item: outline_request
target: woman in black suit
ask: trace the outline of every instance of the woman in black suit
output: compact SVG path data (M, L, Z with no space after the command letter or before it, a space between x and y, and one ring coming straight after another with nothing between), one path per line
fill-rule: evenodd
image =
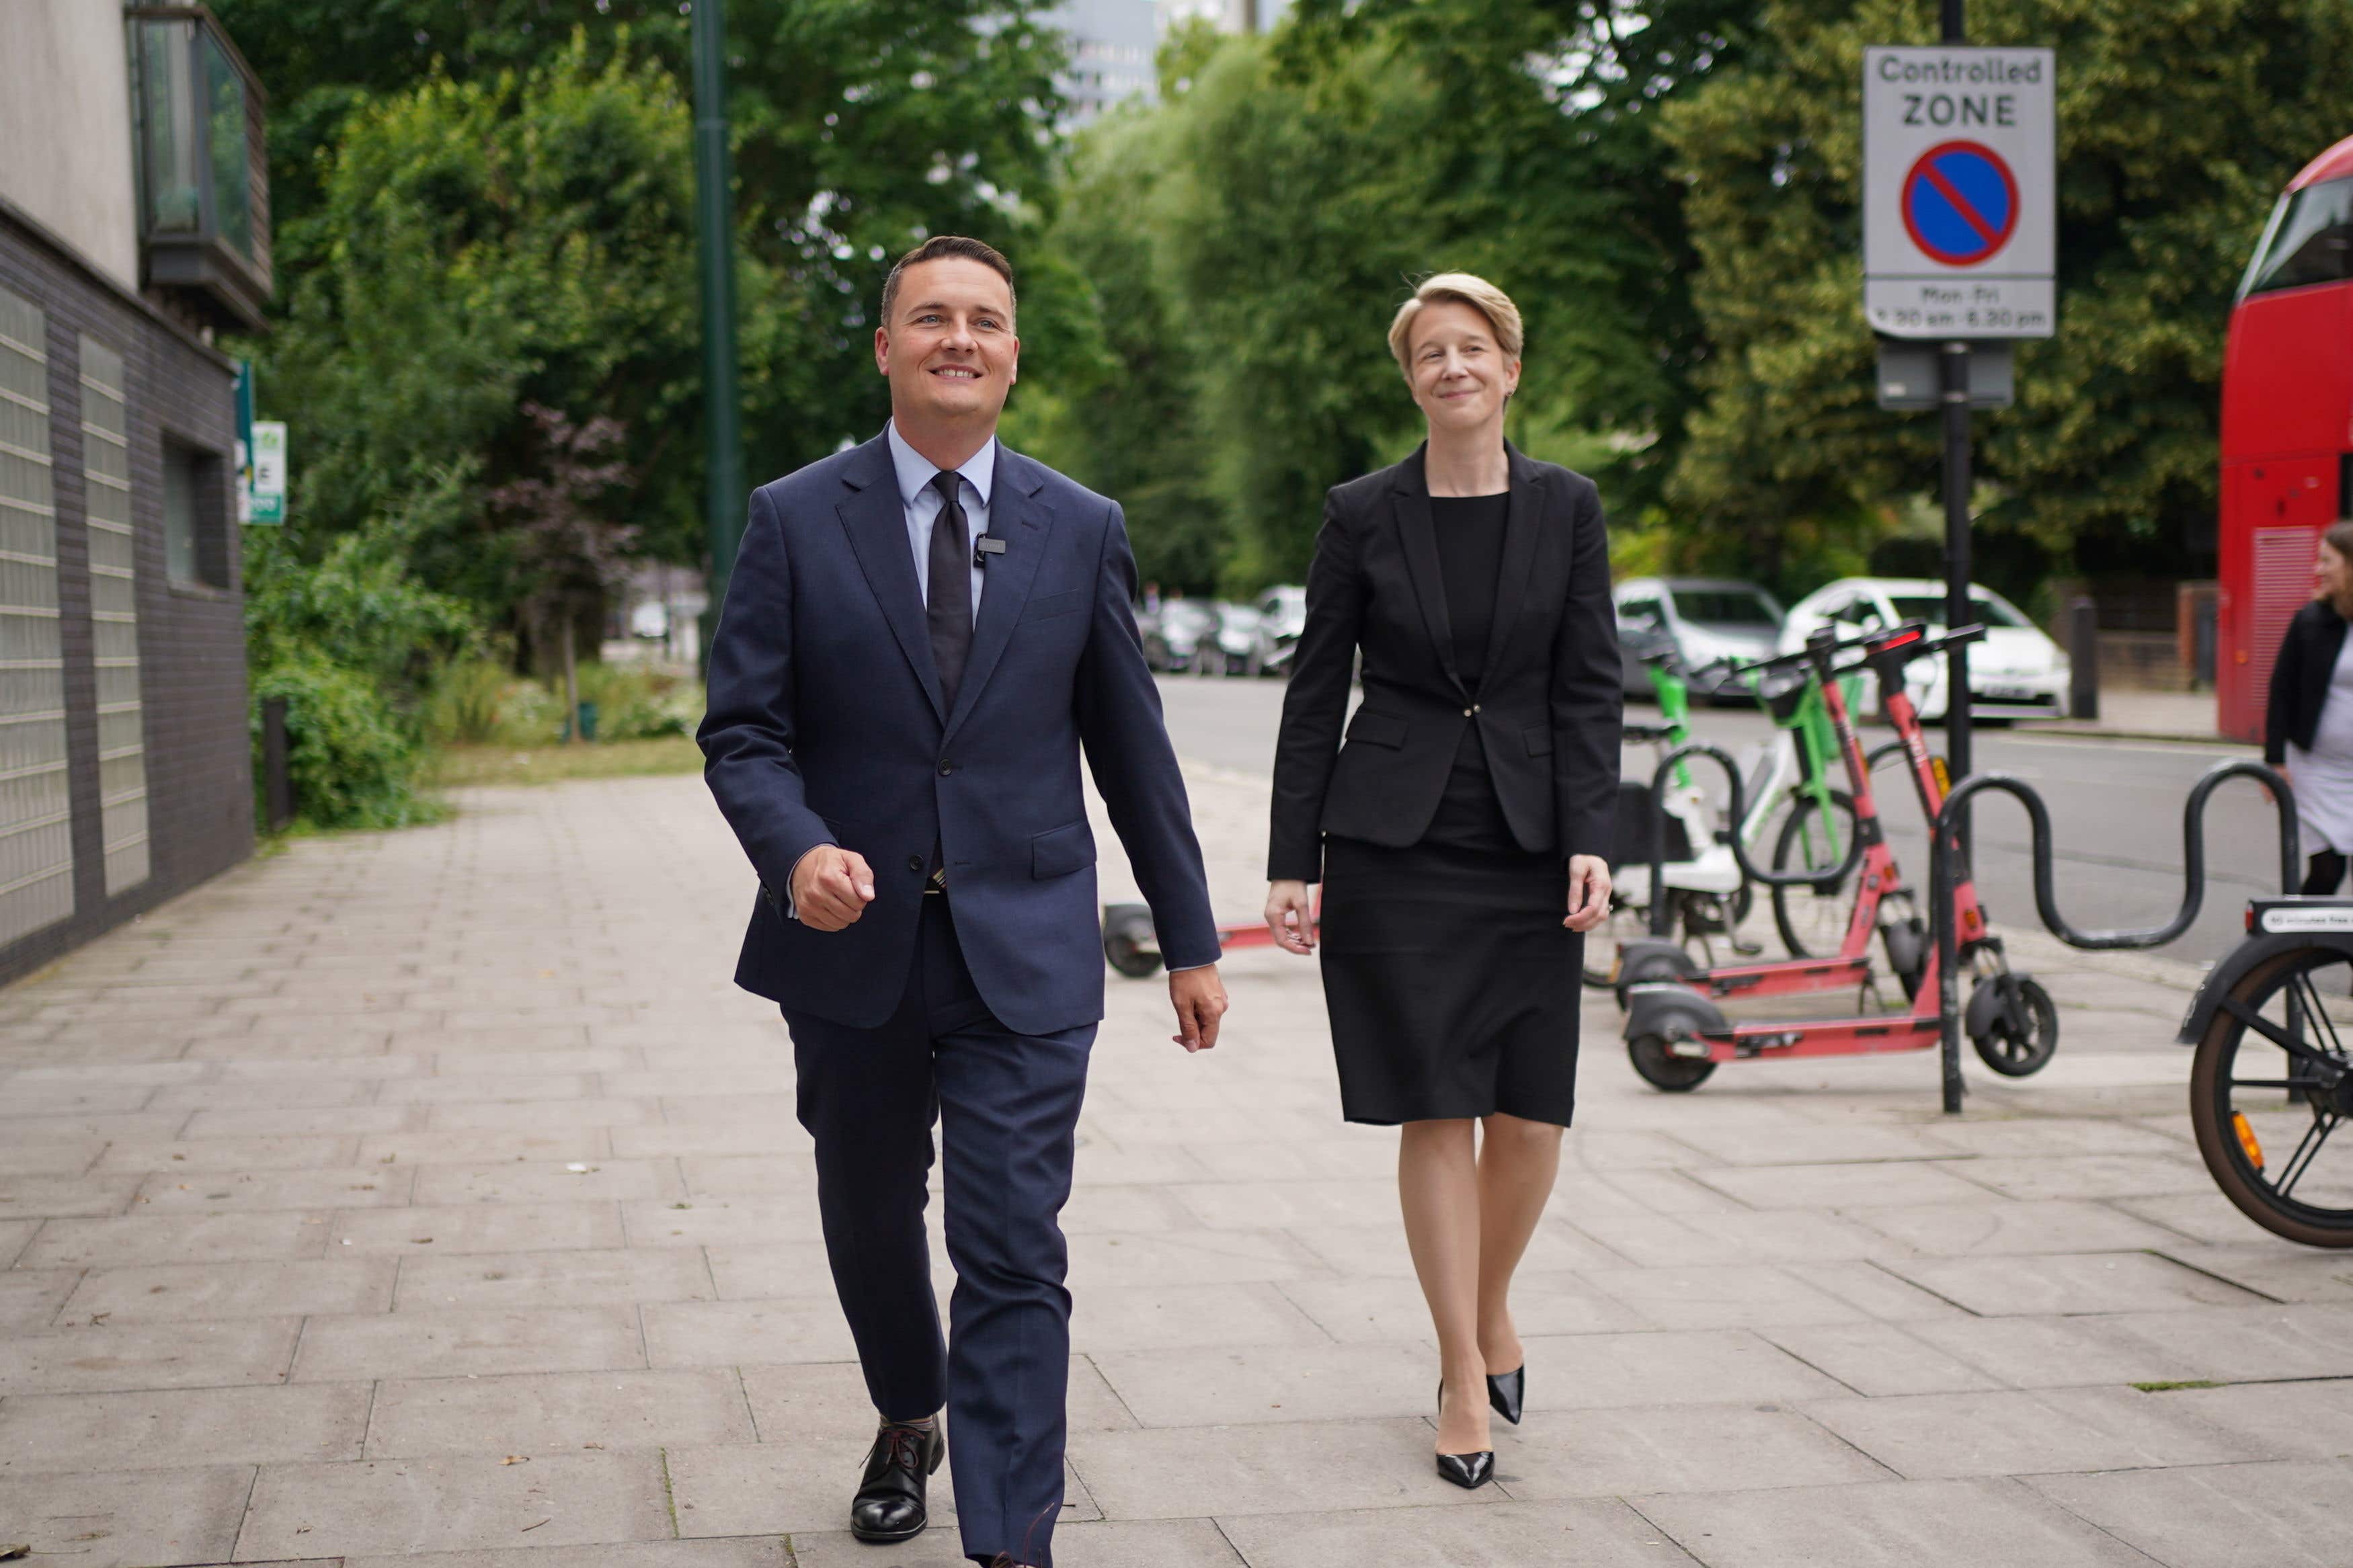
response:
M1507 1301L1510 1280L1546 1204L1574 1101L1582 934L1606 914L1622 701L1602 510L1590 480L1518 453L1504 438L1504 411L1520 376L1521 318L1501 289L1463 273L1426 280L1397 314L1388 342L1428 422L1428 442L1402 463L1331 490L1308 578L1306 616L1285 701L1275 766L1267 918L1282 947L1304 955L1318 944L1346 1119L1400 1127L1399 1186L1407 1237L1439 1338L1441 1385L1437 1447L1440 1475L1472 1488L1492 1476L1488 1409L1518 1421L1525 1365ZM1363 703L1345 729L1354 660L1361 651ZM1311 930L1309 883L1324 882L1320 933Z

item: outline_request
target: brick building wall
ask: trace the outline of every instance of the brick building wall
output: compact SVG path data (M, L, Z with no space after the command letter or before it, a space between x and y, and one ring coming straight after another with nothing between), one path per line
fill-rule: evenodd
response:
M0 947L0 984L15 978L245 859L255 847L238 539L234 507L235 367L181 324L104 279L19 212L0 203L0 287L33 302L45 317L58 578L74 868L74 913ZM108 896L103 844L81 357L85 333L123 357L151 871L146 879ZM211 582L173 582L166 569L164 516L167 442L195 466L198 574Z

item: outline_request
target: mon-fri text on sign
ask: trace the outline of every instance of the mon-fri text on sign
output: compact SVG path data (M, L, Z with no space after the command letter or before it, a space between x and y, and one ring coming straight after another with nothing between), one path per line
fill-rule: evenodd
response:
M2050 336L2055 326L2054 61L2048 48L1873 47L1864 53L1863 103L1864 312L1875 331L1898 337L1973 339Z

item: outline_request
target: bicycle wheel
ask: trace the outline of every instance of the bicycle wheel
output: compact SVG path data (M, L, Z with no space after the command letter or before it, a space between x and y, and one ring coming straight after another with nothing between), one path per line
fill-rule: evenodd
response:
M1777 835L1771 868L1777 872L1806 869L1827 873L1823 881L1798 886L1775 886L1770 889L1777 929L1790 956L1799 958L1826 957L1838 952L1852 912L1855 873L1833 876L1843 863L1858 826L1852 795L1842 791L1832 791L1826 823L1823 808L1802 795L1796 797Z
M2223 1194L2258 1225L2285 1238L2315 1247L2353 1247L2353 1135L2333 1136L2353 1113L2353 1001L2347 994L2353 957L2334 949L2308 948L2283 953L2254 967L2231 988L2197 1047L2191 1076L2191 1117L2201 1157Z

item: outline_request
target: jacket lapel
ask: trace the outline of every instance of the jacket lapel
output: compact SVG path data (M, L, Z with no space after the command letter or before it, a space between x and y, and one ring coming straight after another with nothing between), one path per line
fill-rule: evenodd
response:
M878 437L859 449L858 459L844 470L844 482L853 490L837 508L860 567L891 627L936 714L944 722L947 716L931 653L921 589L914 570L903 505L884 437Z
M1501 564L1484 667L1491 676L1500 670L1526 595L1544 519L1544 497L1535 464L1506 443L1510 473L1506 518Z
M1409 569L1408 576L1442 671L1460 692L1463 690L1454 658L1452 636L1426 479L1425 448L1419 448L1398 467L1392 492L1392 502Z
M1043 558L1052 522L1052 509L1037 498L1045 479L1038 465L1007 449L999 441L989 503L988 534L1005 542L1007 550L988 559L971 650L955 709L946 719L946 736L952 737L971 711L1009 643Z

